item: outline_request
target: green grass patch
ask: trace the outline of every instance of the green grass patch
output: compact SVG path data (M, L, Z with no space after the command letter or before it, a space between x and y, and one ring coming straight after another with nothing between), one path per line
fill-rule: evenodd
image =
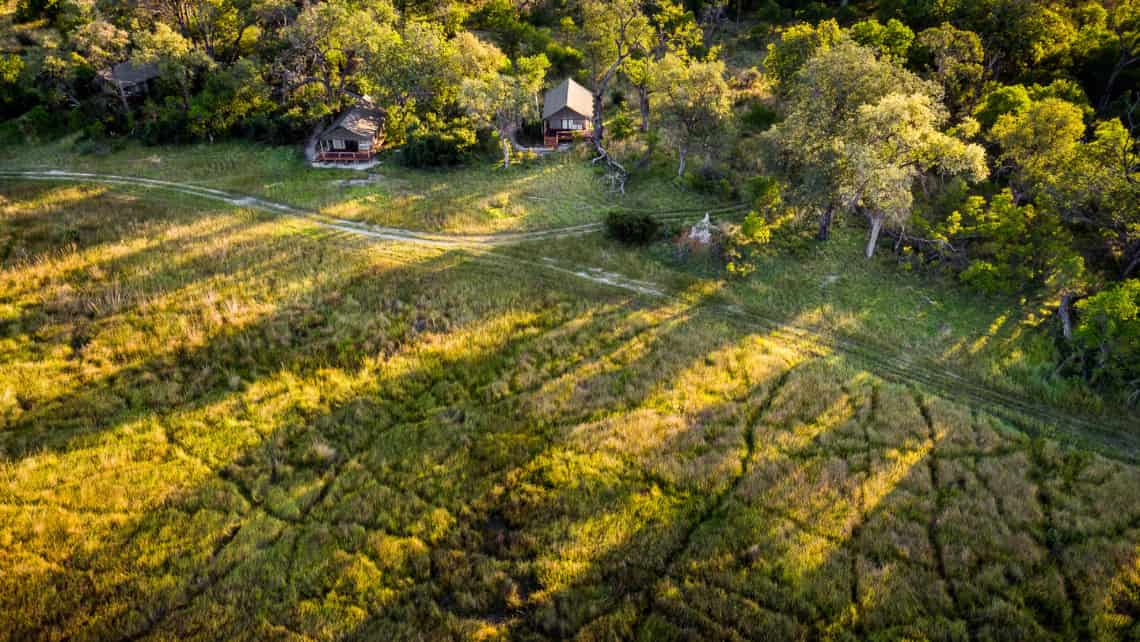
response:
M270 199L338 217L417 230L477 233L545 228L601 221L610 209L619 208L653 211L716 206L722 204L675 186L665 172L652 172L631 181L625 196L608 192L583 146L567 153L557 153L506 168L492 161L449 170L418 170L401 167L394 151L383 154L379 165L368 171L311 168L298 149L260 146L248 143L232 143L147 147L131 143L120 151L99 155L79 155L69 138L53 144L38 147L0 150L0 169L63 169L176 181Z
M1051 309L1045 305L1035 307L1013 297L984 295L937 274L902 271L888 254L871 261L861 258L866 231L862 227L839 224L828 244L810 241L759 258L754 273L743 279L726 277L720 257L675 238L634 250L604 239L543 241L540 254L565 265L587 265L657 285L668 291L697 297L703 302L766 321L788 324L856 344L867 351L906 365L921 363L932 369L965 376L993 389L1028 397L1054 407L1101 416L1108 426L1129 427L1129 410L1115 407L1080 382L1057 376ZM540 246L532 244L504 251L527 257Z
M982 406L958 403L877 376L843 354L809 354L752 325L703 312L722 292L656 258L595 241L589 258L692 289L681 297L644 296L527 265L517 255L429 250L359 239L295 220L105 188L35 183L0 187L0 625L3 638L578 639L1125 639L1134 634L1140 476L1137 467L1019 433ZM543 246L565 262L573 248Z

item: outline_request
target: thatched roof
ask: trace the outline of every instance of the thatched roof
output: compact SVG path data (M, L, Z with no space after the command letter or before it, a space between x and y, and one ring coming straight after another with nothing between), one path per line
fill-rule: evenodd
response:
M592 118L593 110L593 97L590 91L574 81L573 79L568 78L561 83L546 92L544 98L542 117L547 118L564 109L568 109L586 118Z
M327 128L322 133L322 138L338 129L342 130L341 135L347 134L351 138L366 140L372 140L384 125L384 112L380 110L361 107L352 107L344 112Z
M159 69L157 64L136 64L129 61L114 65L112 68L101 71L100 75L106 79L125 84L138 84L155 78L159 76Z

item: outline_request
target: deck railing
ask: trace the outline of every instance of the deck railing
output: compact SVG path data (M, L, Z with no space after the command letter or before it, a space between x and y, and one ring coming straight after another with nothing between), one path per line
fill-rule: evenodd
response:
M339 162L348 161L355 162L372 160L373 156L372 152L334 151L320 151L317 155L317 160L327 162Z
M568 143L580 138L589 138L592 134L592 130L584 130L547 130L544 134L544 146L549 147L555 147L562 143Z

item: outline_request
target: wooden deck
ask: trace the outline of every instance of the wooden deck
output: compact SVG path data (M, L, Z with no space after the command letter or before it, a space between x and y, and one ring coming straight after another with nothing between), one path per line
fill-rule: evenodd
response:
M317 153L317 161L322 162L366 162L373 159L375 153L369 152L337 151L321 151Z
M571 143L576 139L588 139L591 135L593 130L550 130L544 133L544 147L550 148L554 148L563 143Z

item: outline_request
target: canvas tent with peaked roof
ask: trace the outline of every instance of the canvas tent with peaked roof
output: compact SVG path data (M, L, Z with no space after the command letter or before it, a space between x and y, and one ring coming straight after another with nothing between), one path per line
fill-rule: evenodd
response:
M572 79L568 78L546 92L544 96L542 116L543 120L544 138L547 146L553 146L561 142L572 140L575 136L583 136L592 131L593 97L590 91Z
M372 160L383 141L384 111L363 107L352 107L339 115L332 124L319 134L317 142L317 160L325 162L348 161L355 162Z

